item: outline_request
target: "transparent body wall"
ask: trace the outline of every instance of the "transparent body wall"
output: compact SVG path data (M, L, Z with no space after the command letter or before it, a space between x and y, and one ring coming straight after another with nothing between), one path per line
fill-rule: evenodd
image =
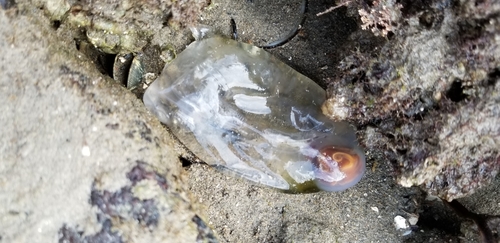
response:
M199 158L209 164L217 166L249 180L290 192L335 191L343 190L357 183L365 172L365 156L356 143L355 133L348 124L341 122L333 122L321 113L320 108L326 97L325 91L310 79L297 72L265 51L255 46L216 36L193 42L171 63L166 66L161 75L147 90L144 96L144 103L163 123L167 125L178 139Z

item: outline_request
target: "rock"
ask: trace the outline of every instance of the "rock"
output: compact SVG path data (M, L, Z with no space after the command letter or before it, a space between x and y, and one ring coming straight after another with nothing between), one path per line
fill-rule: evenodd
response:
M122 242L179 242L216 241L213 234L198 214L197 205L192 203L186 191L186 186L172 141L157 120L147 113L141 101L108 78L99 74L90 62L77 51L72 38L62 38L50 26L49 21L36 10L25 16L21 8L16 12L0 11L0 47L2 55L0 59L0 106L2 130L0 138L0 205L0 239L6 242Z
M500 100L499 67L500 49L498 43L500 36L499 3L494 1L486 1L473 7L469 2L461 2L456 6L446 1L432 1L425 4L412 1L402 1L394 5L395 1L375 1L373 6L351 4L350 8L357 8L363 11L361 21L366 25L370 20L369 28L382 35L390 34L387 42L371 50L357 50L340 61L340 71L330 84L331 98L322 109L333 119L346 119L366 128L360 135L365 137L364 143L368 149L383 150L398 172L398 183L403 186L420 186L428 192L450 201L469 195L479 188L486 185L497 175L500 168L500 112L498 104ZM376 43L377 38L371 37L367 42ZM382 30L372 28L380 25Z

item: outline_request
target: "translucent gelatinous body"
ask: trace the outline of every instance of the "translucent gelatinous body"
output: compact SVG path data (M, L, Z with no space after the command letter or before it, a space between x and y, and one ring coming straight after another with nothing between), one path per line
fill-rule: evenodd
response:
M149 87L144 95L144 103L162 122L166 124L182 143L207 164L217 165L249 180L292 192L325 190L330 191L343 190L357 183L361 178L365 170L365 158L363 152L358 148L353 130L345 123L332 121L320 113L320 107L326 97L325 91L314 82L275 58L265 51L254 46L219 37L214 37L191 43L172 63L165 67L160 77Z

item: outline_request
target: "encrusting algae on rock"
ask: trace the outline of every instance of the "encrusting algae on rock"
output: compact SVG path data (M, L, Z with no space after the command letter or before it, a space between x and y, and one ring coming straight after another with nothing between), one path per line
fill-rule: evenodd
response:
M325 91L310 79L294 70L262 49L252 45L217 36L213 36L193 42L171 63L166 66L161 75L144 93L144 103L163 123L167 125L178 139L199 158L207 163L252 181L290 192L337 191L344 190L358 183L365 171L365 156L357 144L354 130L346 123L332 121L322 114L320 108L326 97Z

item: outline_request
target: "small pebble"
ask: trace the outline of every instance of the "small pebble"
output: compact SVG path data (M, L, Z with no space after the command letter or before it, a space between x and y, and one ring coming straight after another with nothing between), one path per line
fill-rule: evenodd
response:
M399 215L394 218L395 226L397 230L403 229L407 229L409 226L406 220L406 219L401 216L400 217Z
M90 156L90 148L87 146L83 146L81 151L82 155L86 157Z
M394 219L396 229L401 231L403 236L409 235L412 231L408 222L404 217L397 215Z
M408 220L409 224L414 226L415 225L416 225L418 221L418 217L414 215L410 216Z

